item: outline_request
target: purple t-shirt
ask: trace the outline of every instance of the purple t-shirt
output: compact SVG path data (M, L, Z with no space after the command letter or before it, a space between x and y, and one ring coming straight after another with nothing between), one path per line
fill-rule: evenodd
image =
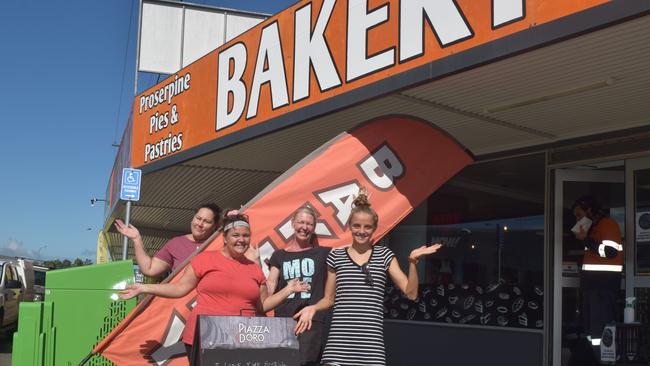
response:
M184 235L170 239L154 256L171 265L173 271L199 247L204 243L202 242L193 242Z

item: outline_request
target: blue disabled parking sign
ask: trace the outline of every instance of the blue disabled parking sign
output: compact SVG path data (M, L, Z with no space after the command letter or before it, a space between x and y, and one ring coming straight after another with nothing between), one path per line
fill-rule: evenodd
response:
M140 196L141 178L142 174L141 170L137 169L128 168L124 168L122 174L122 179L120 195L120 200L131 201L138 201Z

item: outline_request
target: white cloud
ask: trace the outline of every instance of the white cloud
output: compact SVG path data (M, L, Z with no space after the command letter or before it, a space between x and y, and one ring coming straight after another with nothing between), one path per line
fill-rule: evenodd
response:
M0 246L0 254L7 256L14 257L20 257L36 259L40 259L37 252L32 249L26 248L22 242L12 238L9 238L1 248Z

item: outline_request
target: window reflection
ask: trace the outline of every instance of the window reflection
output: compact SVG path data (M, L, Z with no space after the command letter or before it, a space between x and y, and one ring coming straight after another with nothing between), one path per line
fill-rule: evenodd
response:
M542 154L470 166L435 193L387 236L383 242L395 252L402 268L408 268L406 259L410 251L423 243L441 242L444 247L439 253L419 262L420 294L418 302L411 302L392 286L388 288L385 303L386 318L511 327L542 328L543 322L544 168L544 160ZM507 174L498 174L507 166Z

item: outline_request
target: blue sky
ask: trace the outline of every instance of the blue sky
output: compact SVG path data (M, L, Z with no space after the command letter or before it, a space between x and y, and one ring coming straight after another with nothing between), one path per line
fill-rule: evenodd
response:
M119 141L132 104L137 32L137 0L1 0L0 5L0 124L2 131L0 143L0 254L41 259L66 258L95 258L97 235L104 221L103 205L90 206L90 197L103 198L116 151L112 144ZM275 14L296 1L284 0L200 0L195 3ZM154 84L158 75L140 74L141 88Z

